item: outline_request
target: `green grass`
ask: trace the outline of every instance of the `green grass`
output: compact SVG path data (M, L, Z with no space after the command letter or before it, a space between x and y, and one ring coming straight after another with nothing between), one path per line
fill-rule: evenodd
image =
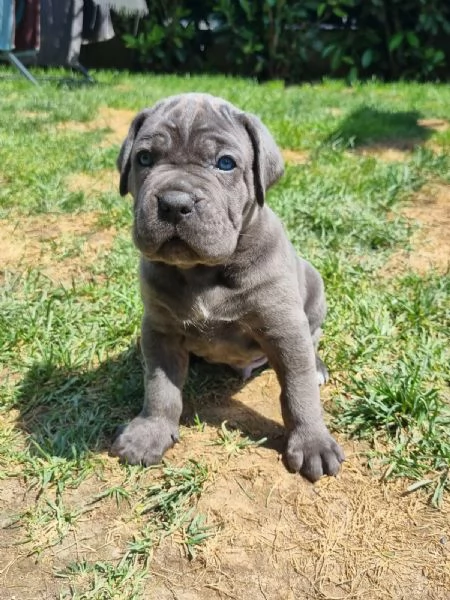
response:
M0 362L1 380L0 481L21 477L37 497L36 504L10 519L20 518L23 548L34 557L65 540L88 510L108 502L128 507L138 530L118 561L74 562L56 573L63 583L61 599L140 598L153 551L165 535L175 535L190 558L213 531L195 509L197 499L212 476L207 464L189 461L189 450L183 467L167 465L150 471L118 466L122 481L109 482L109 463L105 457L116 426L139 411L142 394L142 368L136 345L142 311L136 276L137 255L132 246L129 231L131 213L129 201L111 192L94 195L67 189L65 176L82 171L92 175L114 165L119 146L100 144L108 132L103 128L87 132L57 128L65 121L86 122L95 117L100 106L137 110L164 96L185 91L205 91L224 96L245 109L258 113L283 147L309 152L308 165L288 165L284 179L270 192L268 201L284 221L289 235L299 252L314 263L325 278L329 308L322 351L337 386L330 407L334 429L369 441L371 465L386 478L403 477L408 491L425 490L434 506L442 503L450 488L449 399L448 341L450 318L448 274L380 276L379 269L393 252L408 247L414 227L398 211L426 181L450 182L449 131L434 132L417 124L417 118L447 118L450 90L443 85L402 83L387 85L375 82L349 88L339 82L289 87L221 77L174 77L97 73L98 85L71 89L43 83L38 89L19 79L0 81L0 217L15 224L18 243L22 241L21 223L24 218L57 214L97 211L97 227L115 226L119 230L112 249L100 254L96 262L83 264L85 278L56 286L38 261L26 268L10 265L4 270L0 290ZM186 399L196 411L196 399L217 383L217 376L195 367L186 387ZM386 162L354 151L363 144L397 148L402 139L411 150L402 162ZM231 455L257 443L222 425L214 443ZM68 238L51 245L56 265L83 256L83 244ZM97 478L100 486L79 506L71 506L68 493ZM198 435L203 436L205 425L197 416L193 423ZM422 146L430 138L443 152Z
M267 440L267 438L262 438L259 440L254 440L250 439L246 436L243 436L239 430L228 429L226 425L228 421L224 421L221 425L217 439L212 444L222 447L229 457L230 456L238 453L242 450L249 447L256 447L264 444Z
M373 439L376 435L388 446L382 451L372 452L377 462L387 466L386 476L399 476L422 480L425 476L431 492L431 503L437 506L442 503L445 490L449 488L450 443L448 433L450 422L450 407L445 389L449 382L449 362L448 343L450 316L449 293L449 278L436 275L422 278L416 275L409 275L396 281L393 289L366 291L365 298L353 303L355 321L347 314L347 323L356 343L349 346L347 357L343 352L339 357L340 368L347 363L343 392L338 403L340 409L336 415L336 424L358 437Z

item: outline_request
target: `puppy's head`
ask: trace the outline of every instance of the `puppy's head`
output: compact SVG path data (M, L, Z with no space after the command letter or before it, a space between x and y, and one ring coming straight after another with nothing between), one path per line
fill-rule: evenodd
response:
M256 116L242 112L226 101L206 94L184 94L166 99L139 113L132 123L127 137L122 146L117 163L120 174L120 192L123 196L130 191L134 199L134 218L133 237L138 249L149 259L188 268L199 264L212 265L224 263L234 254L243 225L264 202L265 191L284 173L282 157L270 133Z

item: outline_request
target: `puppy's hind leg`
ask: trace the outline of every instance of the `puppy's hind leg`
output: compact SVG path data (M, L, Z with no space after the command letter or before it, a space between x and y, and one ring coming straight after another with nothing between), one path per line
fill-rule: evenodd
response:
M322 332L321 328L317 328L315 332L312 332L312 336L314 347L315 352L316 368L318 384L319 386L323 385L328 382L329 378L329 373L327 368L325 364L320 357L318 353L318 345Z
M329 374L326 366L318 354L318 346L322 331L321 327L326 315L326 304L323 281L318 271L307 262L300 258L297 263L300 292L305 298L304 310L308 319L312 339L314 347L316 363L317 378L319 386L325 384L329 379Z

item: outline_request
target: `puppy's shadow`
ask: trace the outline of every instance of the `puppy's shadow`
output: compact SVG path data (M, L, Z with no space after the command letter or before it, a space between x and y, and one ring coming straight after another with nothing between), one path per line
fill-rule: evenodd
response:
M20 414L17 424L30 435L30 453L78 460L86 454L109 451L117 426L130 420L140 412L143 399L143 367L140 352L137 346L132 346L119 355L101 362L94 370L66 370L49 363L34 363L20 383L17 406ZM246 383L231 370L224 366L214 365L196 359L191 361L189 376L184 389L184 408L181 422L189 427L199 419L209 425L220 427L225 419L229 429L236 427L251 439L256 440L266 437L265 446L281 452L284 440L284 430L280 423L262 414L248 404L232 398Z
M258 389L253 388L251 381L269 367L263 367L257 370L251 378L245 381L231 369L226 366L209 364L200 359L193 357L191 361L190 374L184 390L184 406L181 422L188 426L192 426L198 419L211 425L220 427L225 420L229 429L238 429L254 441L266 438L268 439L261 445L281 452L283 448L285 432L281 423L269 416L279 404L278 395L273 391L263 395ZM248 394L244 389L248 386Z

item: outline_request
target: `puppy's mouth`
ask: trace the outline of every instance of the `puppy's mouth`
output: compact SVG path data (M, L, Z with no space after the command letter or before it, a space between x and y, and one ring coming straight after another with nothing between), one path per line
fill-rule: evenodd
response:
M157 251L152 255L151 259L155 260L176 266L185 267L189 267L204 262L198 253L185 241L177 235L173 235L172 237L161 244Z
M186 253L192 253L193 251L187 242L177 235L174 235L160 246L158 253L176 254L175 255Z

